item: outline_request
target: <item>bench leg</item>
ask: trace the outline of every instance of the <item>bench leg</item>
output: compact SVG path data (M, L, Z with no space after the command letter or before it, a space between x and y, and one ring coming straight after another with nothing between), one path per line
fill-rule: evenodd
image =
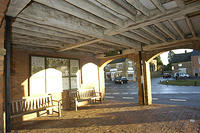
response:
M37 117L40 117L40 112L37 112Z
M61 106L59 102L58 105L58 117L61 117Z
M78 106L78 102L76 97L75 99L75 110L77 111Z

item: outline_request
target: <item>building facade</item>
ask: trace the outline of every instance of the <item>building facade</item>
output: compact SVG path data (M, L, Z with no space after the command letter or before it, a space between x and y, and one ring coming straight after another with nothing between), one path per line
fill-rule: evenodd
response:
M192 75L195 76L199 77L200 75L200 51L198 51L194 50L192 53L191 57L192 65Z
M124 58L120 58L120 59L115 60L109 63L105 68L105 74L106 80L112 80L112 81L117 77L121 76L125 77L129 80L132 81L136 81L136 67L135 62L132 61L128 59Z
M175 54L172 59L172 70L175 74L175 72L188 73L186 74L192 75L192 69L191 71L192 65L191 56L192 52L187 53Z

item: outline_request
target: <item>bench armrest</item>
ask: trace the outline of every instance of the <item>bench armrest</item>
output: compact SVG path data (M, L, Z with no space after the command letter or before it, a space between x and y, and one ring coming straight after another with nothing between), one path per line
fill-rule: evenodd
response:
M54 102L61 102L63 100L51 100Z
M102 97L102 93L100 92L95 92L96 94L96 96L98 96Z

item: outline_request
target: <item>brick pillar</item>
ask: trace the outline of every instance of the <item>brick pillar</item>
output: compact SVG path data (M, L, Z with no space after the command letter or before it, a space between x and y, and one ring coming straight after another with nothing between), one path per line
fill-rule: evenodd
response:
M4 122L5 124L4 115L5 115L4 112L4 106L5 98L4 94L5 94L4 73L4 55L6 54L6 50L4 48L4 43L5 27L5 12L7 9L8 4L9 0L0 0L0 132L5 132L5 126Z
M142 53L140 58L139 52L136 56L137 57L136 60L137 71L138 87L138 96L139 104L144 105L151 105L152 103L151 86L151 80L150 71L149 62L146 61L144 57L146 57Z
M5 22L4 20L0 29L0 132L3 132L5 124L4 126L4 102L5 102L4 95L5 91L4 76L4 55L6 54L6 50L4 48L4 40Z

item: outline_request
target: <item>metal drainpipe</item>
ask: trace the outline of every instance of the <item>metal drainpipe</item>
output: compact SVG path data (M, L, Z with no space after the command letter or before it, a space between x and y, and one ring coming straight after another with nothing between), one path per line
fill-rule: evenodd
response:
M5 60L5 85L6 89L5 94L5 99L6 105L5 103L6 115L6 133L10 133L11 131L11 124L10 117L11 113L10 102L10 63L11 47L11 25L12 17L8 16L5 16L6 23L5 34L5 47L6 51Z

